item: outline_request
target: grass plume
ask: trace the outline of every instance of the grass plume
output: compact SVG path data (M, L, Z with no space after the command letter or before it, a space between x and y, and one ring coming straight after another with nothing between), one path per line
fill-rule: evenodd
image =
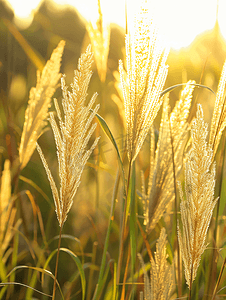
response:
M165 228L162 228L159 239L157 240L155 256L151 258L150 282L145 268L143 260L140 254L137 255L141 263L144 273L144 299L149 300L162 300L162 299L166 300L170 299L170 295L172 290L173 284L173 274L172 267L167 260L168 256L166 252L167 234L166 236Z
M226 83L226 60L225 62L222 71L218 86L217 92L214 109L210 130L209 143L213 149L213 157L214 157L217 151L224 128L225 130L226 124L226 102L225 104L226 98L226 89L225 91Z
M104 82L106 77L107 69L107 63L109 50L110 36L110 26L104 26L103 19L103 17L101 9L100 0L98 0L98 11L99 17L96 23L96 24L95 28L90 21L87 25L87 29L90 39L92 47L94 53L94 57L97 68L98 74L101 81L102 82Z
M213 149L207 144L206 140L208 132L207 127L203 119L203 111L201 105L198 103L196 118L192 121L191 134L192 143L185 166L185 188L186 200L183 200L183 194L181 185L179 185L180 196L182 200L180 207L183 231L183 235L178 224L178 234L179 244L185 269L185 276L188 287L191 291L192 283L195 279L202 254L206 248L206 240L207 232L215 205L218 199L214 200L215 174L215 164L211 166L213 158Z
M91 51L91 46L89 45L85 53L82 54L78 62L78 70L75 71L73 83L71 84L72 92L68 91L65 81L65 75L61 80L61 85L63 96L62 103L64 115L63 120L56 98L55 105L57 114L59 121L59 128L52 111L50 114L50 123L53 131L57 149L57 155L59 167L60 187L59 192L40 146L37 143L37 148L46 171L50 184L55 204L55 208L60 227L59 239L54 281L53 294L52 299L55 300L57 271L58 269L59 255L61 240L62 228L73 203L74 198L80 182L82 173L86 163L99 140L99 136L95 139L92 145L88 147L89 141L97 125L92 123L93 119L99 108L99 104L91 111L98 94L94 94L87 106L85 104L89 82L92 74L91 67L93 60L93 55Z
M57 125L53 112L50 113L50 123L53 130L55 140L57 148L57 155L59 167L60 187L60 192L57 188L45 158L39 145L37 143L37 149L39 153L46 171L50 184L55 203L56 212L60 227L64 224L74 199L75 194L80 183L80 179L85 165L93 150L98 142L99 138L96 139L87 151L87 145L96 127L96 124L91 125L94 117L99 108L99 104L90 112L95 101L97 94L94 94L87 106L85 106L87 91L91 76L92 75L91 66L93 60L93 56L90 45L84 54L81 55L78 64L78 70L75 71L74 80L71 86L72 88L72 92L68 91L65 81L64 75L61 80L61 85L63 96L62 102L64 114L64 119L62 119L60 110L56 100L55 99L55 104L60 126Z
M179 99L176 103L172 112L169 117L169 100L166 94L163 106L163 112L160 126L158 142L156 152L155 151L155 138L153 130L151 130L150 157L150 166L147 191L146 192L144 177L142 174L142 198L144 206L144 212L146 229L149 233L154 228L168 207L169 203L173 201L175 196L173 171L177 177L182 167L182 161L184 145L188 126L187 121L191 104L194 87L195 86L189 85L195 81L189 81L183 90ZM174 155L175 166L175 170L173 170L173 160L172 155ZM171 134L173 141L173 146L171 143ZM172 152L172 146L174 151Z
M10 161L7 159L4 164L4 169L2 173L1 179L0 198L0 258L4 264L5 263L6 263L8 256L6 249L7 250L12 239L15 233L14 229L13 231L12 229L14 225L15 230L17 230L20 224L21 224L21 220L20 219L16 220L16 214L17 208L13 207L13 203L11 193L11 178Z
M37 82L36 87L31 88L29 96L29 100L27 108L25 114L25 120L23 128L19 150L20 168L22 169L26 166L32 155L36 147L36 143L45 125L52 96L55 92L58 82L61 76L60 72L59 74L61 63L61 59L65 44L65 43L62 39L57 47L53 52L50 59L46 64L41 73L38 69L37 74Z
M168 51L161 47L157 37L157 33L149 14L148 5L146 1L143 1L142 6L135 20L134 28L130 33L126 35L126 56L127 78L125 78L123 64L121 60L119 62L119 68L124 98L125 113L127 126L127 152L129 161L134 161L141 148L145 138L157 114L162 103L160 94L164 86L168 70L168 66L165 64L168 55Z

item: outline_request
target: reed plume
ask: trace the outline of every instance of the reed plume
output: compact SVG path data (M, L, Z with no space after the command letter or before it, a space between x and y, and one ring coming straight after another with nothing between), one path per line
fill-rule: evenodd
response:
M60 72L59 74L61 63L61 59L65 44L65 43L62 39L57 47L53 52L50 59L46 64L42 71L43 72L37 71L37 82L36 87L31 88L29 98L28 106L25 113L25 120L23 128L19 150L20 168L22 169L26 166L32 155L36 147L36 143L38 139L42 132L43 128L46 124L46 120L48 115L48 111L52 97L55 92L58 82L61 76Z
M93 105L96 99L97 94L95 93L86 107L85 104L89 82L92 74L91 67L93 60L93 54L89 45L85 53L81 55L78 64L78 70L75 71L73 84L71 84L72 92L68 91L65 81L65 76L62 77L61 81L61 85L63 97L62 102L64 115L64 119L62 118L60 110L56 100L55 103L56 110L59 121L59 128L56 122L53 111L50 114L50 123L53 131L57 149L57 155L59 167L60 187L60 192L57 188L45 158L39 145L37 143L37 148L46 171L50 184L55 204L57 217L61 228L66 220L66 219L78 187L80 183L80 179L85 165L93 150L98 143L99 137L95 139L92 145L88 147L89 141L96 127L96 124L91 125L93 119L99 108L99 104L91 111Z
M170 299L170 295L172 290L173 282L173 274L172 267L167 260L168 256L166 252L167 234L166 236L165 228L162 228L161 231L160 236L157 242L156 247L155 258L152 257L151 260L150 283L149 284L149 279L144 264L143 260L140 254L137 255L141 263L144 273L144 299L149 300L166 300Z
M117 94L112 94L111 98L117 106L120 119L121 122L124 130L126 127L125 110L123 98L123 92L121 87L120 74L118 71L114 71L113 73L114 79L114 86L117 92Z
M124 73L123 64L121 60L119 62L119 70L120 74L124 100L125 112L127 127L127 153L130 162L134 161L140 150L150 128L157 114L162 103L160 94L164 86L168 70L168 66L165 64L168 54L167 50L160 46L160 42L157 37L157 32L152 20L151 20L148 9L147 1L144 1L134 23L134 27L129 34L126 35L125 44L126 42L126 53L127 79L125 78Z
M225 104L226 98L226 93L225 89L226 85L226 61L225 61L218 86L213 115L211 124L209 140L209 144L210 144L213 150L213 159L215 155L218 148L223 131L225 129L226 125L226 102Z
M98 0L98 11L99 17L96 23L96 27L93 27L92 23L90 21L87 25L87 29L90 39L92 47L94 53L94 57L97 68L98 74L101 81L102 82L104 82L106 77L107 69L107 63L109 50L110 36L110 26L104 26L103 21L103 17L101 9L100 0Z
M2 173L1 179L0 194L0 256L4 264L5 262L4 253L8 247L10 242L13 237L15 233L16 232L12 230L12 228L15 222L16 214L16 210L15 206L13 209L13 202L11 196L11 180L10 165L10 161L7 159L4 164L4 169ZM18 219L15 225L16 230L17 229L21 223L21 221L22 220Z
M188 127L188 123L187 121L191 104L194 87L190 84L195 82L193 81L189 81L183 90L179 99L176 103L169 117L169 102L168 95L165 96L165 100L163 106L163 110L159 133L159 137L156 152L155 149L155 135L152 127L150 135L151 139L150 146L150 166L147 190L146 192L144 174L142 172L142 199L144 207L144 212L146 231L150 232L155 226L160 219L170 203L175 199L174 180L174 171L176 178L181 170L184 145ZM173 167L173 159L175 165Z
M197 110L196 119L193 120L191 130L191 141L192 139L191 149L189 150L185 166L185 190L186 200L183 200L183 194L181 185L179 183L179 189L181 201L180 209L183 232L182 234L178 224L178 233L179 245L181 252L185 270L185 276L188 287L191 291L192 283L195 279L202 254L207 246L205 242L208 228L211 220L212 215L217 199L214 201L215 173L215 163L211 166L214 154L211 146L207 144L206 140L208 132L207 127L203 119L203 111L201 105L198 103Z
M10 165L10 161L8 160L6 160L4 164L4 169L2 173L1 180L0 199L0 242L2 242L3 236L7 222L7 208L10 202L11 194L11 182Z

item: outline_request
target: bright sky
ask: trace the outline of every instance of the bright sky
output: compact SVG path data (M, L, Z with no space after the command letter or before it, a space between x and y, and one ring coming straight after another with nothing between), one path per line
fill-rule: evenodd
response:
M217 7L217 3L219 3L219 9L218 18L221 31L226 40L226 20L225 16L226 8L226 0L157 0L150 0L150 7L155 19L160 32L166 39L171 48L177 49L188 46L196 36L206 30L212 29L215 23ZM101 5L103 14L107 22L114 22L125 28L125 0L101 0ZM70 4L77 8L81 15L88 20L95 21L98 16L97 0L53 0L59 4ZM36 8L40 2L40 0L6 0L11 4L14 9L15 13L18 17L25 17L32 20L32 10ZM141 1L137 0L127 0L128 13L131 18L136 11Z

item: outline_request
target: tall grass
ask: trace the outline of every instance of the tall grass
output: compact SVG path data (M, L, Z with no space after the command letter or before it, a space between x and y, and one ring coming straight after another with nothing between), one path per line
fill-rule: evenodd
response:
M226 62L223 68L216 93L213 115L207 123L205 113L205 105L198 103L204 89L211 94L212 88L191 80L184 83L177 100L173 101L171 91L183 85L165 86L169 67L166 63L169 51L161 46L157 30L149 14L147 2L143 2L133 24L129 24L128 33L125 37L125 64L122 57L113 76L107 67L110 38L110 28L104 26L99 0L99 18L96 27L88 23L87 28L91 44L81 55L70 88L66 82L66 76L60 74L61 62L65 41L61 40L42 70L38 71L36 87L31 88L16 158L12 157L5 149L1 158L2 165L0 195L0 299L122 299L155 300L176 299L223 299L226 280L224 272L225 265L224 164ZM55 109L49 107L61 77L62 96L53 100ZM114 102L104 94L112 85L118 94L113 95ZM92 82L92 69L95 64L97 68L98 78ZM111 145L110 156L104 150L104 145ZM28 165L36 176L29 178ZM94 83L96 89L94 94L90 92L90 86ZM106 110L111 104L117 104L111 112ZM56 144L53 152L50 148L51 140ZM111 113L117 120L116 125L111 120ZM119 131L123 138L122 142L117 140ZM94 188L98 199L95 206ZM52 130L46 129L48 120ZM104 101L105 110L99 110ZM11 143L6 144L9 152Z

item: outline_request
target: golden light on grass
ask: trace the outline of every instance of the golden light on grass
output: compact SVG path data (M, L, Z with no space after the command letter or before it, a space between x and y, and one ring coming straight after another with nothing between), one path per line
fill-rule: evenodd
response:
M87 30L91 41L92 47L94 53L94 57L97 68L98 74L101 81L104 82L106 77L107 69L107 64L109 48L110 38L110 26L108 25L105 26L103 22L103 17L101 9L100 0L98 0L98 9L99 17L96 23L96 27L95 25L94 27L90 21L87 25Z
M90 45L84 54L81 55L78 64L78 70L75 71L74 80L71 86L72 88L72 92L68 91L64 76L61 80L61 85L63 96L62 102L64 114L63 118L56 100L55 101L55 105L60 127L57 124L53 112L50 113L50 123L53 130L55 140L57 148L57 155L59 167L60 187L59 193L45 158L38 144L37 143L37 148L48 176L55 204L56 212L60 227L62 227L66 219L74 199L75 194L80 183L81 176L86 163L98 142L99 138L96 138L87 151L87 146L92 135L96 127L96 124L91 124L99 108L99 104L90 112L94 104L97 95L95 93L86 107L85 104L89 82L92 74L91 67L93 60L93 56Z
M11 197L11 180L10 165L10 161L8 160L6 160L4 164L4 169L2 173L1 179L0 202L0 242L2 242L3 236L5 229L7 221L7 216L6 218L7 212L7 206L8 208L10 202L9 201Z
M169 300L173 286L173 270L172 265L169 264L167 260L168 256L166 252L167 237L166 233L165 228L162 228L159 238L156 244L156 250L154 254L154 258L151 258L151 262L150 281L149 280L147 272L145 269L144 263L141 255L138 253L138 257L141 263L143 269L144 275L144 299L149 300Z
M151 126L155 118L162 103L162 100L160 94L164 86L168 70L166 63L168 52L166 49L162 48L158 39L156 29L151 20L147 5L147 2L144 1L140 11L137 15L135 21L134 28L130 33L126 35L126 68L127 78L125 78L122 60L119 63L119 69L121 78L121 82L123 90L124 100L125 114L127 126L127 153L130 162L134 161L140 150Z
M150 155L150 165L147 190L145 187L144 175L142 175L142 199L144 207L144 217L145 215L144 223L146 226L146 231L149 232L154 228L167 209L168 205L175 199L175 189L174 191L175 184L174 171L175 173L175 177L177 177L182 167L182 160L185 140L188 128L188 123L187 121L192 100L192 96L194 88L194 81L189 81L184 89L182 90L180 98L175 104L174 108L170 115L169 112L170 109L168 96L166 94L163 106L162 118L160 125L159 136L156 151L155 148L155 136L153 130L151 130Z
M37 149L47 174L52 191L55 205L55 209L60 228L59 238L54 281L53 294L52 299L55 299L57 273L62 230L64 223L71 208L77 190L80 184L82 173L86 163L99 140L99 136L95 139L91 146L88 146L90 139L96 128L96 124L91 124L99 108L99 104L92 110L97 94L94 94L87 106L85 104L87 95L87 91L91 76L92 76L91 65L93 61L93 55L90 44L85 53L82 54L78 62L78 70L75 70L73 83L71 85L72 92L69 91L66 85L64 75L61 80L61 85L63 97L62 102L64 115L62 117L56 98L55 104L58 120L59 118L59 127L52 111L50 114L50 123L53 131L57 149L57 155L59 168L60 188L58 192L58 190L44 155L39 145L37 143Z
M211 146L213 149L213 157L214 157L218 148L222 134L226 126L226 60L225 62L222 71L218 86L217 92L214 109L213 116L212 118L210 131L209 142Z
M183 69L179 70L181 56L171 60L170 65L173 71L168 74L167 57L169 52L162 44L159 32L155 26L156 17L169 28L166 15L174 16L166 10L174 0L168 1L162 12L162 16L155 15L151 19L149 13L152 1L136 1L137 6L142 4L132 24L126 19L128 26L125 41L125 58L114 37L121 37L122 31L112 25L112 43L108 70L107 65L110 34L104 23L106 4L112 5L117 2L95 0L89 7L93 16L99 10L96 27L88 24L91 44L80 57L71 85L67 87L65 75L60 74L61 59L65 42L61 41L46 65L38 57L33 39L26 40L31 28L27 31L18 31L14 25L5 19L3 31L8 41L4 48L8 57L0 62L2 71L9 74L3 84L0 96L0 121L1 126L0 167L0 298L13 299L39 297L46 297L54 299L76 297L86 300L111 299L167 300L189 298L203 299L224 297L226 259L224 255L225 238L224 147L226 120L225 98L226 76L226 62L219 81L218 72L222 54L212 52L204 66L196 65L193 75L201 83L196 85L193 79L182 85L179 78L192 78L192 65L183 64ZM27 73L22 68L14 69L14 50L21 46L27 58L39 68L36 86L31 89L19 149L20 168L14 155L18 139L17 124L20 114L9 100L19 87L11 82L11 72ZM56 145L54 157L58 166L56 174L52 168L37 141L48 119ZM217 95L209 134L204 118L202 108L199 103L195 117L196 104L205 99L209 108L211 99L208 90ZM43 25L43 38L58 39L57 27L51 34L45 30L45 8L50 26L56 21L46 5L33 24ZM62 97L54 100L55 107L49 112L50 103L61 76ZM107 107L99 113L95 90L99 91ZM41 159L25 168L36 146ZM204 52L209 45L202 43L203 47L190 52L192 57ZM99 145L99 130L109 139L111 147L105 140ZM66 32L69 39L70 29L65 22L60 30L62 35ZM95 193L101 205L89 207ZM49 201L46 184L51 187L53 202ZM38 164L47 175L48 179L40 177ZM37 271L43 274L43 286L38 282ZM94 59L97 67L90 86ZM61 251L70 255L67 261L60 255ZM65 10L63 16L72 16L74 12ZM66 60L77 53L77 46L69 55ZM184 85L178 97L175 88ZM189 1L185 6L197 13ZM119 71L114 70L116 65L120 54ZM59 224L59 232L52 225L53 221ZM31 77L26 79L27 86L32 86ZM183 16L177 14L178 27ZM67 244L66 248L61 247L61 238ZM84 172L86 167L92 167L93 171ZM145 265L142 257L151 259ZM86 24L77 33L84 33ZM41 143L48 143L43 134ZM127 0L128 7L136 2ZM87 8L85 0L78 2ZM124 137L125 131L127 141L124 149ZM15 57L22 58L19 50ZM55 271L52 264L56 257ZM98 152L92 152L98 144ZM211 221L214 209L216 217ZM91 162L95 155L96 165ZM100 126L96 127L95 116ZM75 217L67 218L71 212ZM203 256L203 266L199 265ZM58 249L54 248L57 239ZM143 177L139 180L140 170ZM138 194L143 202L139 203ZM155 120L156 114L162 114Z
M41 134L43 129L46 124L46 120L48 115L48 110L50 106L51 99L56 89L59 80L61 76L60 72L59 74L61 63L61 59L65 44L65 42L61 41L53 52L50 59L46 64L41 73L37 70L37 82L36 87L31 88L29 96L28 106L25 112L25 120L19 148L19 152L20 166L21 170L26 166L32 155L36 147L36 143L38 139Z
M16 220L16 214L17 208L13 207L13 203L11 195L11 178L10 161L7 159L4 164L4 169L1 176L0 185L0 258L5 265L8 255L6 251L9 247L11 241L16 231L21 223L21 220L19 219Z
M207 127L203 119L203 111L201 105L198 103L196 118L192 123L191 133L192 143L191 148L188 154L185 166L185 188L186 200L184 200L181 184L179 187L181 202L180 209L183 228L183 235L178 224L178 234L179 244L184 264L186 281L189 288L191 291L192 283L195 279L202 254L206 248L206 240L207 232L212 216L213 210L218 199L214 200L215 176L215 164L212 165L213 157L213 151L210 145L207 144L206 140L208 132Z

